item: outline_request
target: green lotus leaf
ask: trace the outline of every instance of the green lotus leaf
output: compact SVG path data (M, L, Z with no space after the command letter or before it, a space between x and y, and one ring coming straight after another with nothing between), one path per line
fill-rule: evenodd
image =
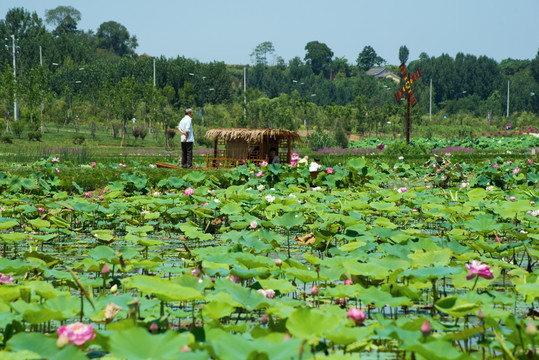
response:
M500 229L502 225L498 221L495 217L489 214L482 214L478 215L472 220L465 221L463 224L469 228L473 231L478 232L484 235L491 233Z
M405 277L412 277L418 279L428 279L432 280L435 279L441 279L445 277L448 277L454 274L462 272L462 268L457 268L441 266L432 266L430 267L417 267L419 268L405 270L401 275Z
M148 295L152 294L159 299L167 302L172 301L187 301L199 299L203 299L202 293L192 288L179 285L165 279L150 276L140 275L136 275L131 277L123 279L122 283L125 288L128 289L134 288Z
M258 280L263 289L272 289L276 291L278 290L281 294L291 293L296 291L296 287L294 286L288 281L284 279L268 279L266 280Z
M0 299L1 299L6 302L10 302L20 297L21 293L20 292L20 288L19 286L11 285L2 285L4 286L0 286Z
M19 223L17 221L13 220L9 220L1 222L0 223L0 228L1 230L10 229L14 227L19 225Z
M413 304L411 300L407 297L403 296L399 297L394 297L389 293L376 288L373 285L359 294L359 298L366 304L374 303L378 307L382 307L387 305L391 307L408 306L412 306Z
M23 320L31 324L38 324L46 322L52 320L61 320L63 316L62 312L44 308L38 304L34 303L28 303L22 300L19 300L10 304L10 305L15 311L21 315Z
M226 215L231 215L242 214L243 212L243 208L242 210L241 206L236 203L232 202L227 202L220 210L220 212Z
M305 217L304 219L303 215L292 212L288 212L281 216L274 218L272 222L277 226L282 227L283 227L289 230L293 227L296 226L301 226L305 221Z
M482 188L475 188L467 192L467 196L471 199L484 199L488 194L486 190Z
M342 327L337 329L330 333L325 335L331 341L336 344L343 345L347 345L364 340L367 340L371 338L374 332L374 327L356 327L352 328L346 327Z
M59 234L48 234L44 235L34 234L30 234L29 237L30 238L35 240L44 242L49 241L57 237L58 237Z
M286 327L291 334L301 339L315 343L326 334L330 334L342 323L332 316L321 311L321 310L309 308L299 308L290 315L286 322Z
M244 268L235 267L231 269L231 274L232 274L239 277L240 279L244 280L249 279L254 277L259 278L267 278L270 274L269 268L263 267L246 269Z
M148 232L150 232L154 231L154 227L150 225L146 225L144 226L126 226L126 230L128 233L132 233L137 235L140 236L146 236Z
M531 283L521 284L516 286L516 290L520 293L526 296L526 302L529 303L533 303L538 297L539 299L539 282L534 282L536 283Z
M60 295L62 296L57 296L48 300L44 303L44 307L53 311L62 313L62 318L58 320L66 320L74 317L78 315L80 311L80 299L71 296L65 295Z
M428 342L418 342L415 344L410 345L406 347L406 350L414 352L420 355L425 359L440 360L465 359L472 358L464 355L456 349L453 345L451 341L444 340L440 339L435 339Z
M285 273L287 278L299 279L301 281L305 283L310 282L312 282L318 279L318 277L317 273L313 270L305 270L297 268L288 268L284 270Z
M350 261L352 260L344 262L343 266L350 274L355 275L359 275L368 277L374 280L381 280L387 278L392 270L393 269L382 266L370 263L360 263L356 261Z
M0 239L4 242L10 243L14 242L18 242L27 238L28 236L28 234L24 233L8 233L6 234L0 234Z
M187 332L180 334L174 331L167 331L163 334L150 334L147 330L136 327L130 329L114 332L110 337L110 354L118 358L134 360L159 359L177 359L181 348L194 342L194 337L191 333Z
M442 312L450 315L457 318L473 312L481 307L481 304L473 303L466 301L462 299L457 296L450 296L438 300L435 304L436 309Z
M373 202L369 204L370 207L376 210L381 211L388 211L388 212L397 210L397 208L393 202L385 202L381 201L383 202Z
M38 229L46 228L50 227L51 223L49 221L40 219L31 219L33 220L28 220L28 223L34 227Z
M113 258L117 256L114 250L108 246L100 245L88 251L88 255L94 259L98 261L107 261L105 262L111 263Z
M8 341L7 346L8 349L14 351L26 351L32 354L36 354L39 358L48 359L67 359L67 358L76 360L85 359L86 357L79 349L73 346L68 346L61 351L56 344L56 338L47 336L40 333L30 333L20 332L15 335ZM60 357L62 356L68 356L66 357Z
M340 246L339 249L341 251L347 251L347 252L356 250L366 245L366 243L361 241L356 241Z
M417 251L413 254L407 255L412 261L411 265L413 268L420 267L425 267L436 264L440 265L444 265L448 264L449 260L453 254L451 249L445 248L447 249L432 251Z
M260 256L256 256L252 254L248 253L238 253L233 256L237 261L248 268L270 267L275 265L275 261L267 257Z
M223 317L228 316L235 310L235 307L226 302L222 302L213 300L205 305L202 310L203 315L212 319L219 319Z
M92 231L92 235L97 239L105 242L109 242L113 241L114 238L112 234L111 235L112 230L103 230L99 229L101 230L94 230Z
M265 304L272 303L272 300L266 298L262 295L256 292L238 285L227 279L219 279L215 281L215 287L216 291L223 291L229 293L235 301L240 302L247 311L252 311Z
M349 285L339 284L334 287L326 288L325 292L325 296L329 297L338 298L354 298L358 296L365 289L359 285Z

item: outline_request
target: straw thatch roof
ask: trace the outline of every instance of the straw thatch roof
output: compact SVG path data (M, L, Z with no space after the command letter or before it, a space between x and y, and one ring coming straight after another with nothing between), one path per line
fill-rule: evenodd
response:
M290 138L293 140L299 140L299 135L294 131L275 129L245 129L238 128L234 129L211 129L206 132L206 137L214 139L221 138L227 141L234 140L243 140L249 142L254 142L259 141L266 137L277 139L278 138Z

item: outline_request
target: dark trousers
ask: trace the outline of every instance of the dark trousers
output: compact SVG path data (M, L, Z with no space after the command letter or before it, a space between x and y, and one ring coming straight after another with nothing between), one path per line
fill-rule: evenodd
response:
M193 147L193 142L181 142L182 158L182 168L192 168Z

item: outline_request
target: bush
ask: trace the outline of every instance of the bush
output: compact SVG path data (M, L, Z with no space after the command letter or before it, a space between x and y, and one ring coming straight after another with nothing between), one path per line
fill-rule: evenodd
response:
M317 129L312 135L308 136L308 140L311 150L316 151L320 149L331 148L336 147L336 142L332 135L321 131Z
M29 142L30 141L34 140L40 142L42 137L42 135L41 131L37 130L38 131L29 131L27 134Z
M118 121L115 121L111 122L111 127L113 135L113 138L116 139L119 134L122 127L122 123Z
M72 140L74 145L80 145L84 143L85 141L85 137L81 135L75 135Z
M11 129L15 136L20 139L24 130L25 126L25 123L21 120L20 119L17 121L15 121L11 123Z
M2 136L1 140L3 143L7 143L11 144L13 141L11 136L7 134L3 136Z
M397 142L387 145L383 152L383 155L396 156L420 156L430 154L427 148L422 144L414 144L413 141L411 145L407 145L404 140L401 142Z
M342 127L338 127L335 132L335 141L337 145L338 146L344 149L348 148L348 137L346 132L344 128Z

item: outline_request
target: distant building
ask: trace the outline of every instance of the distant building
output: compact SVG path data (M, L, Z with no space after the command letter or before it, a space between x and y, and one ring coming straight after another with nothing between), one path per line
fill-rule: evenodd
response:
M374 67L376 68L372 68L366 72L368 76L369 75L375 77L379 79L383 79L388 78L392 80L397 83L401 82L400 81L400 77L387 69L384 67Z

